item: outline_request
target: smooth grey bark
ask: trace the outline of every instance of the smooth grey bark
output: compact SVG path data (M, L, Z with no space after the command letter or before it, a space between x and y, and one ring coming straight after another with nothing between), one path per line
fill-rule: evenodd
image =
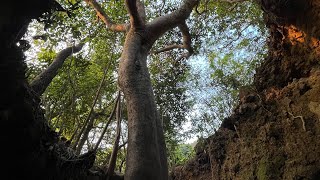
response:
M126 0L126 4L130 17L130 22L131 26L129 31L126 36L124 47L120 61L119 68L119 85L125 96L127 105L128 119L128 141L127 158L125 176L125 180L168 180L168 175L167 158L163 127L158 114L147 64L147 57L154 42L167 31L184 23L189 16L192 10L197 4L199 0L185 0L181 7L170 14L156 18L152 22L145 24L144 17L145 17L141 1L130 0Z
M191 38L185 21L189 16L193 8L198 4L200 0L184 0L181 7L169 14L159 17L148 23L146 21L145 7L142 1L138 0L125 0L126 5L130 18L130 28L126 28L127 33L123 51L120 59L118 83L121 90L124 94L127 103L128 121L128 145L125 180L164 180L168 179L168 173L166 149L163 128L157 110L149 73L147 65L147 57L154 42L162 36L167 31L179 26L184 38L184 46L178 46L190 51L185 57L189 57L192 53L191 42ZM99 17L104 20L108 28L113 31L118 31L118 29L112 27L112 22L95 1L96 0L86 0L90 5L94 7Z
M126 98L128 115L128 143L126 168L125 175L125 179L132 180L138 179L141 180L147 180L151 179L156 180L166 180L168 177L166 152L165 151L165 144L162 125L161 125L159 116L158 116L151 83L150 76L147 66L147 57L149 49L143 41L142 33L136 32L134 28L132 28L127 35L124 48L120 62L119 73L119 84Z
M31 88L39 95L42 95L46 89L52 81L53 78L57 75L58 71L62 66L64 62L68 57L74 53L75 53L79 52L82 48L84 44L81 43L75 46L69 47L68 47L59 52L54 60L49 66L49 67L40 73L30 84Z

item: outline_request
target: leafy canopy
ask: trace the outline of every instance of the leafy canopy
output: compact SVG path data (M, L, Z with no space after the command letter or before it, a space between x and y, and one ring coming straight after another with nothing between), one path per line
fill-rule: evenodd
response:
M177 49L157 54L150 54L148 62L160 117L163 121L170 165L177 165L182 163L193 154L192 147L180 144L189 137L200 136L206 136L213 133L223 119L231 113L233 106L238 100L237 94L242 86L250 84L253 78L254 70L265 54L265 44L267 33L262 20L262 14L257 5L250 1L242 3L232 3L203 0L199 5L187 22L190 29L195 55L188 60L184 58L179 58L183 50ZM109 114L111 113L117 89L117 77L118 63L124 39L124 34L109 31L97 16L95 11L82 1L72 0L59 0L62 9L46 15L31 23L26 38L32 46L26 53L29 70L28 75L30 81L50 64L60 50L80 42L86 42L82 51L69 57L42 97L42 103L46 111L46 117L50 126L71 141L79 131L89 113L97 89L106 69L106 80L97 102L94 106L94 112L102 114L96 117L88 138L84 146L83 151L90 149L95 144L105 125ZM118 23L128 23L128 16L122 1L110 0L100 0L98 2L112 20ZM145 0L147 19L149 19L171 12L181 4L177 1L161 1ZM114 120L109 127L100 147L96 163L103 164L110 155L115 133L115 124ZM168 32L156 42L153 48L154 51L168 45L181 43L181 34L178 28ZM123 146L118 157L118 170L123 170L126 146ZM126 116L123 116L123 129L120 142L126 143Z

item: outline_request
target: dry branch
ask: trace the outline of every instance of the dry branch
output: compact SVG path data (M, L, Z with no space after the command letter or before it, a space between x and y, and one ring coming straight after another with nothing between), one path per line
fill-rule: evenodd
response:
M111 179L111 178L114 173L115 168L116 164L117 156L119 148L120 150L119 146L121 131L121 96L119 91L119 99L117 103L117 116L116 114L117 120L116 138L115 140L112 153L111 156L109 164L107 171L107 180Z
M88 124L90 124L90 121L94 121L94 117L93 119L92 115L94 111L94 106L95 106L98 99L100 95L101 90L105 81L106 75L109 68L110 63L104 70L103 78L102 78L99 86L96 92L96 94L92 104L88 115L79 133L73 146L73 150L74 149L76 148L76 152L79 154L82 148L83 143L84 143L85 139L83 139L79 142L80 139L86 129ZM85 138L84 136L83 138Z
M152 34L149 40L153 43L167 31L176 27L180 24L185 22L184 21L190 16L190 14L195 6L201 1L199 0L185 0L181 7L169 14L162 16L159 17L155 19L151 22L147 24L148 31Z
M178 26L180 31L181 31L183 39L183 44L179 45L179 44L170 45L159 50L152 52L153 54L157 54L163 52L169 51L175 49L185 49L189 52L185 53L184 53L177 59L179 60L183 58L187 58L193 54L193 49L191 43L191 36L189 32L189 29L187 25L184 20L184 22L179 24Z
M120 32L126 32L128 28L127 29L128 25L126 24L117 24L113 23L113 22L109 17L98 3L94 0L85 0L85 2L94 8L96 12L98 17L104 22L107 28L113 31Z
M120 97L120 92L119 92L117 97L115 103L114 107L111 113L105 126L102 132L100 137L97 142L93 150L93 151L97 151L98 148L103 138L103 137L106 132L108 127L111 122L112 118L113 118L116 111L117 105L118 101L119 103Z

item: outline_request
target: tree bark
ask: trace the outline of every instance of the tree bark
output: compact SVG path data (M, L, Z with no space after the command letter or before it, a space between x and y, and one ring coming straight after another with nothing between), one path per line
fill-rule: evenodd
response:
M163 127L158 114L147 64L147 57L154 42L166 32L184 22L189 16L194 6L198 4L199 0L187 0L182 4L180 8L170 14L157 18L151 22L146 24L143 19L145 16L143 10L143 4L139 1L131 0L126 0L126 4L130 17L130 22L131 26L126 38L119 66L119 86L124 93L127 102L128 122L128 146L125 179L130 180L150 180L164 180L168 179L168 172L165 141L163 131Z
M62 66L64 62L68 57L74 53L75 53L79 52L82 48L84 44L80 43L78 45L64 49L58 53L56 58L54 60L49 66L49 67L40 73L30 84L31 88L39 95L42 95L46 89L52 81L53 78L57 75L58 71Z
M146 61L148 53L148 49L142 45L142 37L131 29L127 35L125 45L120 62L119 75L119 84L126 98L128 115L128 142L127 163L125 175L125 179L132 180L136 179L145 180L143 179L163 180L167 179L168 174L164 139L162 127L158 116L149 74Z

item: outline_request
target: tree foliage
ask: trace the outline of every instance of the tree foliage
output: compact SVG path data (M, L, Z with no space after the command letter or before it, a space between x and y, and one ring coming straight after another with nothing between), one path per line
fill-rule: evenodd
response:
M195 99L195 104L193 107L193 113L189 114L192 121L190 131L199 136L208 136L217 129L224 118L231 114L233 107L237 103L239 90L244 86L248 85L252 82L255 69L266 54L266 43L267 31L264 26L262 13L258 6L252 1L247 1L239 3L232 3L221 1L205 1L200 4L198 11L202 14L195 14L196 30L200 31L197 44L200 45L198 49L199 53L191 62L193 67L191 71L193 82L189 91Z
M196 135L205 136L213 132L223 118L230 114L233 106L237 101L237 95L240 87L251 83L254 72L254 68L265 53L264 47L266 31L262 22L262 15L257 5L249 1L244 3L232 3L217 1L201 1L187 22L192 38L192 44L195 55L191 58L191 62L184 56L180 56L186 51L179 49L158 53L156 51L168 45L182 43L182 35L178 28L169 31L156 42L149 57L148 61L158 109L164 128L171 165L176 165L185 162L192 154L189 146L178 145L187 136L183 127L191 123L191 128L188 135ZM26 52L29 69L28 76L30 81L50 64L60 50L68 46L81 42L86 43L82 51L68 58L42 97L42 104L46 111L46 117L51 127L70 140L74 140L89 113L94 96L106 69L106 80L98 99L94 107L94 111L97 115L83 150L91 149L105 126L107 117L112 111L112 104L117 92L117 77L118 65L124 39L124 34L109 31L91 8L83 1L67 0L59 0L62 9L51 14L47 14L31 24L25 39L29 41L32 47ZM172 12L181 4L177 1L150 1L145 1L148 21L158 16ZM109 17L117 22L128 23L128 15L122 1L107 1L101 0L100 4ZM102 165L107 162L110 155L115 133L115 120L110 126L99 149L96 163ZM123 171L126 145L119 152L116 169ZM127 137L125 129L122 134L121 142L125 143ZM123 116L123 126L126 126L127 117Z

